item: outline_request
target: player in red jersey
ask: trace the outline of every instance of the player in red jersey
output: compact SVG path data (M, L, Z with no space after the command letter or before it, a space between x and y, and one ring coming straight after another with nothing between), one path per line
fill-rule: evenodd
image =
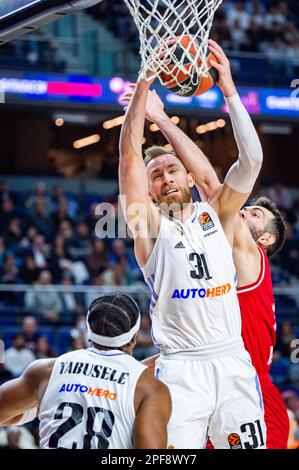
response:
M269 199L261 197L239 212L245 224L236 221L234 260L237 272L238 288L237 290L242 319L242 335L245 347L251 356L252 362L257 372L262 390L267 431L267 449L286 449L289 432L289 420L284 402L279 392L272 382L269 375L276 338L275 304L268 256L275 254L281 246L284 240L284 226L281 215L276 207Z
M260 197L239 212L242 220L235 220L235 240L233 252L237 275L238 288L237 289L242 319L242 335L245 347L251 356L252 362L257 372L259 380L261 386L267 430L267 449L286 449L289 435L289 419L285 405L279 392L272 382L269 374L272 360L273 351L276 340L276 329L275 306L269 262L268 257L276 253L283 244L285 230L281 215L274 203L264 197ZM213 447L209 441L207 448Z

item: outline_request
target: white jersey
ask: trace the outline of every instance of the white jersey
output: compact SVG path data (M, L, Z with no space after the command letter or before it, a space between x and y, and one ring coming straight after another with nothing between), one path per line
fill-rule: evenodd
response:
M133 429L135 421L134 398L137 381L146 367L130 356L119 350L112 350L106 351L90 348L91 349L74 351L63 355L56 359L46 391L40 405L40 444L42 448L69 448L88 449L92 448L105 449L127 449L132 448Z
M152 321L152 334L154 343L163 351L188 349L228 342L241 338L241 319L236 290L236 273L232 255L232 249L225 235L217 214L208 203L195 202L193 215L183 224L179 221L171 219L163 215L159 234L150 257L142 270L145 280L151 290L150 314Z

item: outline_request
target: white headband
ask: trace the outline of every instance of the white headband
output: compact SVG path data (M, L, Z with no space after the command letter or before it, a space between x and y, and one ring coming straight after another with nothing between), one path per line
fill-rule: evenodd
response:
M133 326L131 330L121 335L112 337L98 335L91 330L88 320L90 312L88 310L86 321L87 330L88 334L88 339L99 345L107 347L120 347L128 344L135 334L139 330L140 324L140 313L135 325Z

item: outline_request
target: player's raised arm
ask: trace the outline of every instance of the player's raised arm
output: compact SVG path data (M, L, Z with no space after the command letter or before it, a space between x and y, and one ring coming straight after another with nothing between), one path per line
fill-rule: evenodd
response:
M142 156L142 144L144 128L146 102L150 84L145 80L140 79L137 84L135 91L127 111L121 132L120 141L119 180L122 204L126 221L134 236L135 242L135 251L137 259L140 265L144 265L150 254L153 247L152 239L157 235L159 222L159 217L158 210L151 201L148 192L148 184L145 165Z
M142 396L139 407L136 411L136 416L133 440L133 445L134 449L165 449L167 446L167 425L170 418L172 407L171 399L169 389L165 384L154 378L151 371L147 369L140 378L137 386L136 393Z
M55 359L51 359L49 360L38 360L29 365L20 377L5 383L0 387L0 425L4 426L12 424L22 424L31 421L36 417L39 404L39 388L42 381L49 376Z
M149 91L146 106L146 119L156 124L172 146L176 154L188 171L193 173L195 177L195 183L202 200L204 201L212 197L219 188L220 184L217 175L208 159L198 146L176 125L173 123L164 110L164 104L154 89L153 91ZM136 85L132 84L129 90L122 96L122 101L130 102Z
M217 69L219 74L219 78L218 85L222 92L227 103L235 137L239 152L239 158L227 173L223 187L219 191L216 197L211 201L217 208L219 214L221 218L229 217L236 214L246 201L253 188L259 174L262 165L263 157L263 153L260 141L251 119L238 94L232 78L229 61L220 46L215 41L209 40L209 46L210 50L216 57L218 62L211 61L211 65Z

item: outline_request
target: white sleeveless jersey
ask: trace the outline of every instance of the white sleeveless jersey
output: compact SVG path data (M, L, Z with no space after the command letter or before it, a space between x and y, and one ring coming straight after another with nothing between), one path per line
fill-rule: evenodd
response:
M75 351L63 355L56 359L46 391L40 405L40 447L45 448L69 448L88 449L92 448L105 449L132 449L133 430L135 421L134 400L135 390L138 379L146 367L130 356L119 350L102 351L95 348Z
M234 340L241 337L241 319L236 290L236 273L232 255L232 250L223 230L217 214L208 203L195 202L193 215L183 224L176 220L170 219L163 214L159 234L152 253L142 270L145 280L151 290L150 314L152 321L152 335L154 343L162 350L172 349L177 350L202 347Z

